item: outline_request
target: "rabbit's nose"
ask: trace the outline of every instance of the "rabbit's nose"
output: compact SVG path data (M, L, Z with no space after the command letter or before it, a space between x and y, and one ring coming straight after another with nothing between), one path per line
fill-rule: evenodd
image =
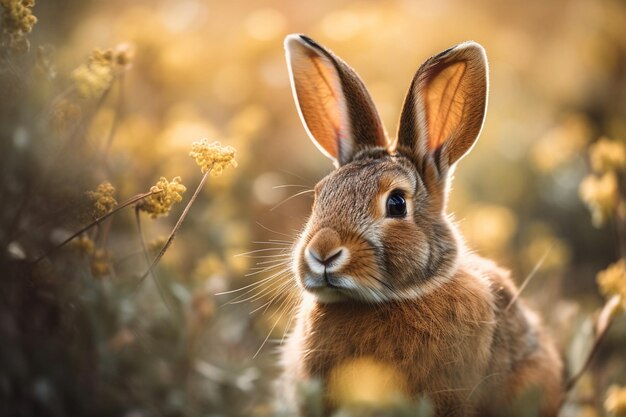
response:
M320 274L327 272L332 272L338 270L347 261L348 249L342 246L340 238L337 232L330 228L323 228L316 233L307 246L305 250L305 258L307 263L313 272Z
M338 247L336 250L330 253L325 256L321 256L312 249L309 249L309 253L311 257L321 264L327 266L337 259L342 255L343 249Z

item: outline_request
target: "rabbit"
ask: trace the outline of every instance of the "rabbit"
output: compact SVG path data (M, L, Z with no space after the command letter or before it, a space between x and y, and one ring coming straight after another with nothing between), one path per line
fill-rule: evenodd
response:
M315 186L312 213L293 249L293 269L297 286L302 290L293 327L281 349L282 373L277 382L279 407L290 415L305 414L297 391L310 380L320 381L326 416L342 405L335 374L347 365L363 359L392 372L391 387L399 397L412 402L426 397L437 416L511 416L521 404L529 415L556 416L563 395L562 362L553 342L537 315L519 299L509 272L469 251L445 207L452 175L457 162L471 150L481 132L487 106L488 64L483 46L469 40L429 58L416 72L404 101L396 140L389 139L369 94L356 72L332 52L300 33L285 38L286 57L292 89L298 112L306 131L318 149L334 163L335 169Z

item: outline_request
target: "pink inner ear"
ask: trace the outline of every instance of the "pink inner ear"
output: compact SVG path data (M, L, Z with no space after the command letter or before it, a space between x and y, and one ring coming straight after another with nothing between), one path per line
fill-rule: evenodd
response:
M464 109L467 98L467 89L464 82L464 77L467 67L467 62L461 61L449 65L439 72L431 76L425 89L425 105L427 117L428 141L429 150L433 151L442 146L459 128L463 120Z
M339 151L338 138L342 123L337 101L341 94L337 89L336 75L332 73L333 69L329 68L327 64L320 62L322 58L311 54L308 61L302 63L299 67L299 71L295 73L296 89L300 106L306 125L320 146L336 159Z

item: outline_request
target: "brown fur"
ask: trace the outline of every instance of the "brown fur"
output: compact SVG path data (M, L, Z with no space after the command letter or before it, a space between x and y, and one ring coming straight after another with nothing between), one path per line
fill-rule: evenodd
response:
M508 407L529 390L539 387L540 403L533 405L542 416L555 416L562 391L560 360L548 336L541 326L529 323L526 316L528 309L518 301L507 309L508 301L512 299L514 287L506 273L488 262L476 257L467 257L467 266L461 267L453 280L418 300L395 301L374 306L357 302L323 304L314 301L302 302L298 316L298 323L286 346L285 365L288 384L313 378L325 379L333 368L352 358L371 357L380 362L394 364L397 371L406 377L409 398L415 399L424 394L431 400L440 416L508 416L513 414Z
M510 416L519 401L541 416L555 416L562 395L561 362L552 342L534 313L514 297L517 291L507 272L468 251L445 211L450 176L457 161L471 149L482 127L487 91L487 61L480 45L469 43L450 49L426 61L415 76L402 113L397 143L386 148L378 146L387 139L378 127L377 114L362 83L346 63L309 39L290 35L286 41L296 100L310 107L302 114L306 126L326 126L310 133L326 135L317 143L339 166L316 186L312 214L294 250L294 268L297 282L304 290L294 329L284 348L280 395L291 410L297 409L296 391L299 383L318 378L327 387L338 371L354 360L363 359L382 365L405 398L415 400L426 395L434 405L437 416ZM336 111L315 112L311 105L317 97L307 97L331 85ZM390 195L399 193L406 203L406 215L389 215L387 204ZM359 120L368 120L377 139L342 133L358 132ZM311 71L308 60L325 62L324 78ZM326 411L330 414L338 401L333 393L327 393ZM338 121L349 126L333 125ZM353 110L359 107L357 119Z

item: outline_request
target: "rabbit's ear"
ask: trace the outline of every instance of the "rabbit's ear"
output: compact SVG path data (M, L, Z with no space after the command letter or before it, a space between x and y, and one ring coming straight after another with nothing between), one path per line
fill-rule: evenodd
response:
M443 174L472 148L482 128L486 109L488 86L488 66L485 52L482 46L474 42L465 42L430 58L421 66L415 75L405 100L399 124L397 147L413 152L421 166L429 160L435 164L438 172Z
M308 134L320 150L338 165L346 164L358 151L369 147L388 146L387 136L372 100L363 83L353 69L331 52L304 35L293 34L286 37L285 46L290 78L295 101L302 121Z

